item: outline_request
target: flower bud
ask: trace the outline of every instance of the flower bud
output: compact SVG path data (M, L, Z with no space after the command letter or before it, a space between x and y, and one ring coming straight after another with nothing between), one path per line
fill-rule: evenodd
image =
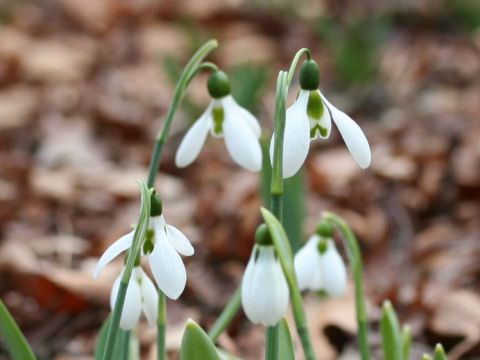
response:
M228 77L225 72L219 70L212 74L208 79L207 86L209 93L213 98L217 99L222 98L230 94L231 90L230 81Z
M319 85L320 77L319 66L314 60L310 59L305 61L302 65L300 72L300 84L302 89L306 90L310 90L310 91L318 89Z

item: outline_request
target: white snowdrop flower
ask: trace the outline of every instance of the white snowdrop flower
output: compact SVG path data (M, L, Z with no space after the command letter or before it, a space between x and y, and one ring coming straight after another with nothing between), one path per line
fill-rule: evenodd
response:
M329 224L320 224L319 229L322 225L325 231L312 235L308 241L297 253L294 259L294 263L298 286L301 291L308 289L314 291L325 290L330 296L339 297L344 293L346 288L347 276L346 268L342 258L338 252L332 239L333 229ZM331 228L331 233L329 227Z
M192 163L197 157L205 141L209 130L213 137L224 137L227 149L234 161L244 168L253 171L260 171L262 163L262 153L259 141L261 130L260 126L256 118L248 111L237 104L230 93L230 84L227 76L223 71L218 71L211 75L208 81L208 90L213 99L206 110L187 132L179 147L175 158L175 162L178 167L185 167Z
M371 160L371 153L368 141L361 129L354 120L331 104L319 90L319 71L318 64L313 60L306 60L301 67L300 80L301 90L295 103L287 109L286 116L283 150L283 177L287 178L296 174L303 164L309 151L310 141L319 137L325 139L330 136L333 121L337 127L348 149L362 170L370 166ZM273 155L274 137L272 137L270 152L271 161L273 161Z
M273 245L268 245L256 244L253 249L251 256L246 268L242 282L242 303L245 313L250 321L255 324L262 323L267 326L274 326L281 320L287 310L289 299L289 288L284 274L274 249Z
M152 206L149 227L143 246L142 255L148 255L151 269L158 287L171 299L176 299L180 296L184 289L186 284L186 270L180 255L189 256L194 255L194 249L185 235L175 227L167 224L162 214L161 201L157 207L154 200L157 195L152 196ZM96 279L103 268L112 260L121 253L131 247L134 235L134 230L114 242L104 253L99 260L93 279Z
M156 322L158 315L158 294L155 286L148 276L140 266L133 267L133 271L128 286L123 309L120 321L120 327L125 330L129 330L135 327L140 317L142 310L149 323L152 325ZM124 269L115 281L111 291L110 302L111 309L113 311L122 277L125 269Z

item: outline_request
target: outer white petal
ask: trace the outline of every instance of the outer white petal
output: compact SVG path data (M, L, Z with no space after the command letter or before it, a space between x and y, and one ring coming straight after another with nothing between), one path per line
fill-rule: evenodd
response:
M287 109L286 116L283 150L283 177L288 178L296 174L303 164L307 156L310 144L310 122L307 113L307 108L309 93L308 91L302 90L294 104ZM270 145L270 158L273 165L274 140L275 136L274 133Z
M322 98L331 111L333 120L338 128L345 143L350 152L360 167L364 169L370 166L371 160L371 150L367 139L363 132L356 122L346 114L335 107L321 94Z
M94 275L94 279L96 279L103 268L111 261L122 252L130 248L132 243L135 231L133 231L123 236L110 245L99 259Z
M150 324L154 324L156 322L158 315L158 294L155 285L145 272L139 266L137 269L139 279L141 279L140 284L141 295L142 295L143 310L147 319Z
M224 135L227 148L234 161L245 168L252 171L258 171L261 169L262 161L262 151L258 140L256 136L241 113L236 111L238 107L228 106L228 102L224 106L225 119L223 125Z
M120 321L120 327L125 330L129 330L133 328L137 323L141 314L142 304L140 288L136 279L134 272L133 272L130 280L128 286L123 309ZM121 275L117 278L113 285L110 299L110 305L113 312L118 291L123 274L123 270Z
M255 270L255 254L257 250L257 246L255 246L253 250L249 261L245 270L244 275L242 281L242 286L241 291L242 303L244 311L250 321L255 324L258 324L260 321L255 308L255 302L256 294L252 292L253 277Z
M333 240L328 240L328 245L327 250L321 257L322 280L325 291L332 296L337 297L341 296L345 292L347 279L346 267L334 244Z
M288 306L289 294L288 286L279 262L275 257L273 246L260 246L260 253L258 257L252 279L251 291L255 295L254 302L254 306L257 314L258 320L268 326L276 325L281 319L285 313Z
M160 235L164 238L158 238L156 233L156 239L154 249L149 257L149 262L156 282L160 289L171 299L176 299L180 296L184 289L186 284L186 269L180 256L175 249L166 238L166 234Z
M294 260L295 273L300 291L308 289L315 291L321 289L321 279L320 256L317 247L320 238L316 235L313 235L308 241L296 254Z
M187 237L178 229L175 227L167 224L167 239L174 247L179 253L185 256L190 256L194 254L194 249Z
M178 167L186 167L194 161L198 155L204 143L210 127L211 125L211 115L212 103L210 103L206 110L187 132L180 145L176 153L175 162Z
M260 138L261 134L261 128L257 119L254 115L244 108L237 104L233 97L231 95L227 95L223 100L226 105L225 106L231 107L235 107L235 111L240 113L247 123L257 138L257 139Z

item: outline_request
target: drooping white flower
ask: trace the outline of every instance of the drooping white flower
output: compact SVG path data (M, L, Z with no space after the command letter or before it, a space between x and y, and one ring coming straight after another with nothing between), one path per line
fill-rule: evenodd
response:
M306 60L301 69L300 80L302 89L299 94L297 99L287 110L286 115L283 148L283 177L287 178L296 174L303 164L309 151L310 141L319 137L325 139L330 136L333 121L337 127L348 149L362 170L370 166L371 160L371 153L369 143L362 130L354 120L331 104L318 88L319 79L318 66L314 60ZM274 135L270 147L270 157L273 162Z
M167 224L164 219L163 215L150 217L149 230L153 232L153 236L150 240L147 236L146 242L150 242L150 249L148 252L149 260L150 266L156 282L159 288L171 299L176 299L180 296L184 289L186 284L186 272L184 264L179 254L186 256L193 256L194 250L190 242L182 232L173 226ZM104 253L99 260L93 279L96 279L103 268L112 260L121 253L131 247L134 235L134 230L114 242ZM144 244L144 249L148 248Z
M259 141L261 133L261 129L257 120L250 112L238 105L230 94L230 87L227 76L222 71L218 71L210 77L208 84L209 91L213 98L206 110L187 132L176 153L175 162L178 167L185 167L192 163L198 155L205 141L209 130L213 137L224 137L227 149L234 160L241 166L252 171L260 171L262 163L262 153Z
M156 321L158 316L158 294L155 286L151 280L140 266L133 267L133 269L127 289L127 291L120 321L120 327L125 330L129 330L135 327L140 317L142 310L149 323L153 325ZM115 281L111 291L110 302L111 309L113 311L117 297L119 287L125 268Z
M245 271L242 282L242 300L243 308L250 321L256 324L262 323L268 326L273 326L277 324L284 315L287 309L289 300L289 290L286 279L272 245L255 245Z
M325 290L330 296L338 297L342 295L346 288L347 275L345 265L335 246L334 241L330 238L323 238L315 233L308 241L296 254L294 260L294 264L298 286L301 291L308 289L314 291Z

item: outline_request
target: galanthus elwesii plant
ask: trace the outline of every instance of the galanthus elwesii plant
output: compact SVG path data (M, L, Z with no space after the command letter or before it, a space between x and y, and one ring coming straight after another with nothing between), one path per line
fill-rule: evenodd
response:
M208 106L206 110L194 124L186 134L178 149L175 160L177 167L185 167L192 163L198 155L209 131L215 137L224 137L227 149L234 160L241 166L252 171L260 171L262 162L262 153L259 141L261 129L257 119L247 110L238 105L232 96L230 90L230 82L228 76L222 71L216 71L210 77L207 84L208 90L213 99Z
M242 280L242 302L245 313L251 322L255 324L261 323L268 326L273 326L279 323L287 310L289 299L289 288L278 258L268 229L266 225L262 224L258 228L255 235L256 244L253 249Z
M289 107L286 113L285 134L283 148L283 177L288 178L296 174L305 161L310 147L310 141L319 137L325 139L330 136L332 118L336 125L347 147L359 166L363 169L369 167L371 160L371 153L368 141L358 124L346 114L333 106L319 90L320 75L318 64L313 60L309 58L302 65L300 72L300 82L301 90L294 104ZM274 139L272 138L270 153L272 157Z
M312 291L324 290L327 294L336 297L340 297L345 292L347 280L347 274L345 264L337 250L334 242L332 238L334 230L332 225L327 220L322 220L318 225L315 234L311 236L305 245L296 254L294 260L295 269L298 285L300 290L304 290L308 289Z
M187 321L180 351L180 360L201 360L238 359L215 345L220 335L227 327L242 305L246 316L255 324L265 324L265 359L270 360L295 360L295 353L285 312L290 302L295 326L306 360L317 360L308 327L301 290L323 290L333 296L339 296L344 292L346 284L346 267L333 242L334 229L339 229L354 282L359 351L363 360L371 360L363 280L363 270L361 254L356 238L348 225L335 214L325 212L315 233L295 257L283 224L283 209L299 203L284 197L284 178L294 175L301 167L307 156L311 139L328 137L331 130L331 119L335 122L348 148L359 165L364 169L370 165L370 148L365 136L358 126L350 117L333 106L319 90L319 70L308 49L302 49L297 52L288 71L280 71L277 80L275 103L274 135L271 142L270 159L262 169L262 153L259 143L260 127L255 117L236 103L230 93L230 83L227 76L215 64L202 61L217 45L216 40L209 40L195 53L184 69L178 81L173 98L161 130L156 138L146 181L139 181L141 206L138 220L134 230L114 242L100 258L94 275L96 279L104 267L121 253L125 252L124 268L113 284L110 300L112 311L101 330L94 356L95 360L131 360L140 358L139 348L134 346L137 334L134 330L143 312L149 323L157 324L157 360L166 360L167 298L177 299L186 288L186 269L180 255L191 256L195 252L190 242L180 230L166 223L160 195L153 189L161 162L163 151L175 113L192 79L203 70L213 71L206 86L213 99L205 112L187 132L176 154L175 163L181 167L191 164L198 155L209 131L215 137L224 137L227 148L234 161L246 169L255 171L262 170L262 175L271 179L268 208L259 209L264 223L258 227L252 252L240 285L210 330L208 334L192 320ZM392 306L387 304L384 309L381 326L383 349L386 360L407 360L411 337L408 331L400 331ZM0 300L0 331L14 360L36 360L35 355L5 307ZM300 69L300 85L302 89L295 103L287 110L286 105L287 97L299 60L304 54L307 58ZM141 267L141 258L147 256L157 287ZM437 346L434 359L445 360L443 348Z
M158 294L155 286L148 276L140 266L135 266L133 270L132 275L129 282L124 305L120 321L120 327L124 330L130 330L134 328L138 322L142 311L150 324L152 325L156 323L158 315ZM110 303L112 311L113 311L117 297L118 291L124 271L123 269L121 273L117 278L111 290Z
M186 270L180 255L189 256L193 255L194 250L189 241L182 232L173 226L166 223L162 213L162 201L159 195L154 192L151 198L151 209L148 230L142 248L142 256L148 256L151 269L158 287L170 298L176 299L180 296L184 289L186 284ZM107 264L121 253L132 246L134 230L114 242L104 253L98 262L94 277L96 279L102 270Z

